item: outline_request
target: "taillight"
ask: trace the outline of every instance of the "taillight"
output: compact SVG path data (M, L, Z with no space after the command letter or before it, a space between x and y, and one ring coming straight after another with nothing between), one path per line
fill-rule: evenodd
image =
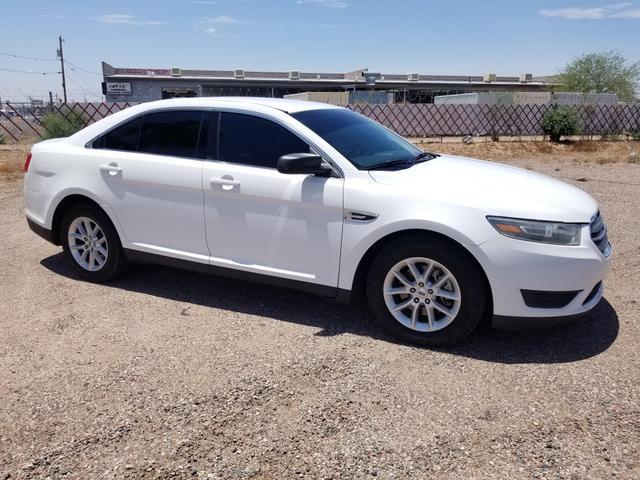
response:
M27 156L24 166L24 172L26 173L28 171L32 157L31 151Z

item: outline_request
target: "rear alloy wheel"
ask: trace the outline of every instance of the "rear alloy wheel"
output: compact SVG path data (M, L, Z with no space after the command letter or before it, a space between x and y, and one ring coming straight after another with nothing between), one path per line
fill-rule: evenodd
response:
M78 265L85 270L92 272L98 271L105 266L108 256L108 245L106 237L99 225L93 220L87 217L77 217L72 222L69 227L67 239L72 256Z
M97 282L104 282L115 278L127 268L128 262L124 256L118 235L109 218L97 207L90 205L78 205L71 208L64 216L61 228L61 241L65 253L78 273L86 279Z
M468 252L461 247L445 240L418 235L394 241L382 250L374 260L369 271L367 283L367 295L372 312L384 328L395 336L410 343L432 346L452 344L464 338L477 326L484 312L487 294L483 276Z

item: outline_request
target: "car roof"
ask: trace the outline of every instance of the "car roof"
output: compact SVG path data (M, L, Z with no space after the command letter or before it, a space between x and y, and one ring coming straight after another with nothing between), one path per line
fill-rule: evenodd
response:
M336 109L341 107L323 103L299 100L277 98L255 97L196 97L194 98L178 98L145 103L144 105L150 107L203 107L230 106L230 104L244 107L249 109L253 106L259 106L273 108L288 113L293 113L310 110L327 109Z

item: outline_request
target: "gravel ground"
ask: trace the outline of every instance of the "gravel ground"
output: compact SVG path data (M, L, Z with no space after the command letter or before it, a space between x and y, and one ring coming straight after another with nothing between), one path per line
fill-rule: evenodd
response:
M108 285L93 285L79 280L66 265L59 250L30 233L24 220L20 182L0 182L0 478L274 478L436 478L440 479L533 478L640 478L640 307L636 299L640 266L640 164L589 165L564 162L524 160L515 163L575 183L595 196L609 225L615 256L604 300L586 320L551 332L505 333L483 328L452 349L425 349L397 344L383 334L365 313L311 295L153 266L139 266L124 279Z

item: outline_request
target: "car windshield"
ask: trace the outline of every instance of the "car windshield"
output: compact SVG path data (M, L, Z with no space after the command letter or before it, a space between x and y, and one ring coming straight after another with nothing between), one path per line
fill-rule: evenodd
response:
M293 117L319 135L359 169L368 169L386 166L398 167L411 164L419 159L425 159L422 151L398 135L392 132L376 122L348 109L329 109L309 110L292 114Z

